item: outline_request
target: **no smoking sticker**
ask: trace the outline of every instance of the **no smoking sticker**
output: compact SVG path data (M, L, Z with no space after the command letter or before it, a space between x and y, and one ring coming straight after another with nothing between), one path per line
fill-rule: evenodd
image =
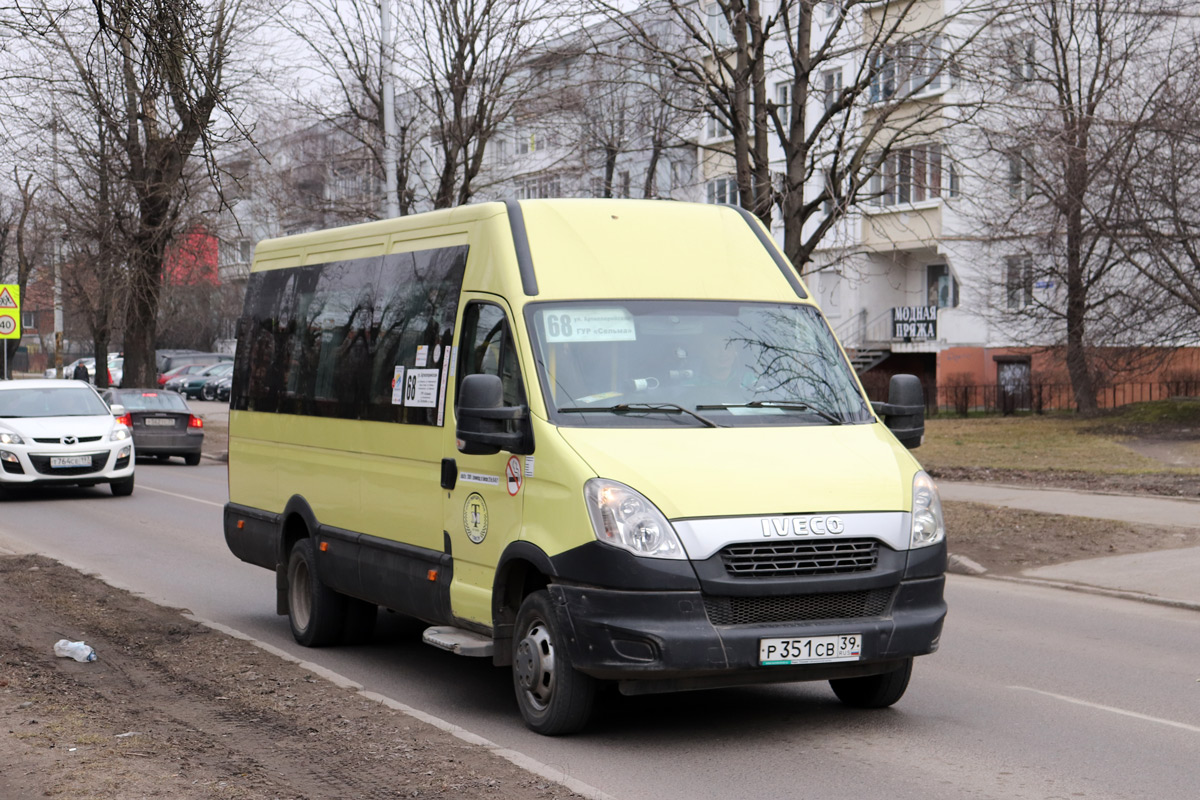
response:
M522 465L517 456L512 456L508 461L506 468L506 484L507 490L510 496L516 496L519 492L523 484L524 477Z

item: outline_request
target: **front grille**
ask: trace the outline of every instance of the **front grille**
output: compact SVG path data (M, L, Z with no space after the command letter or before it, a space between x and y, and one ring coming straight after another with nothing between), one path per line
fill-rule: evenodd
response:
M872 539L850 539L800 542L792 541L729 545L719 552L728 575L735 577L768 578L840 574L869 571L875 568L878 560L878 542Z
M36 471L43 474L58 476L71 476L85 474L102 470L107 462L110 453L105 453L90 454L91 466L58 468L51 467L51 456L39 455L33 455L29 456L31 462Z
M894 588L800 595L742 597L738 596L705 596L704 601L707 614L712 625L740 625L782 623L842 619L851 619L883 616L888 610Z
M46 444L58 444L62 443L62 437L56 437L52 438L36 438L33 440L37 443ZM95 436L91 437L78 437L76 442L81 444L86 443L96 442L101 440L102 436Z

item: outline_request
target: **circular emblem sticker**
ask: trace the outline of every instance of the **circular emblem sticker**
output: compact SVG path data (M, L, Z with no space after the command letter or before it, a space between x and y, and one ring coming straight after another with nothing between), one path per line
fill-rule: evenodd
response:
M485 500L478 492L473 492L467 496L464 504L463 517L464 529L467 536L473 543L481 543L487 535L488 525L488 512Z

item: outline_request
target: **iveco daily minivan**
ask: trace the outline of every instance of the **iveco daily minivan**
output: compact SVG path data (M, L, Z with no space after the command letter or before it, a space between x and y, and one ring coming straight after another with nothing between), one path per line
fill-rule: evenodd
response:
M944 617L945 534L937 488L904 447L919 444L924 425L920 384L911 376L896 376L888 403L872 408L820 310L761 223L736 207L655 201L543 200L482 204L266 241L257 246L239 331L231 410L225 540L239 558L275 571L278 613L288 615L296 641L314 647L369 637L379 606L426 621L428 644L509 667L525 724L544 735L572 732L585 725L601 682L637 694L774 682L828 680L840 700L857 707L888 707L904 694L915 657L937 649Z

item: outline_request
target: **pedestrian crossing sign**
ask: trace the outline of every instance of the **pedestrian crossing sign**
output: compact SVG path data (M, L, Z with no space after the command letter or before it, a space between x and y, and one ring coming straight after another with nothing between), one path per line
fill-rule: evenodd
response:
M20 297L19 286L14 284L0 284L0 339L21 339L20 313Z

